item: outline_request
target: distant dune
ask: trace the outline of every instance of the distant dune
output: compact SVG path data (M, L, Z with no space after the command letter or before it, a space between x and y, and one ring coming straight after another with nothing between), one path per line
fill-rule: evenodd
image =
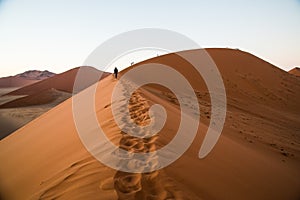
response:
M48 90L52 88L62 91L71 93L73 88L74 81L78 70L80 68L75 68L70 70L52 77L48 79L26 86L7 94L8 95L31 95L39 93L43 91Z
M73 92L73 88L75 79L78 71L81 67L77 67L60 74L57 74L57 75L47 79L30 85L11 92L6 95L31 95L39 93L45 90L48 90L52 88L61 91L71 93ZM91 68L92 71L93 69L95 73L100 71L98 71L98 70L94 68L94 69ZM104 73L102 78L110 74L108 73Z
M297 76L300 76L300 68L296 67L292 69L288 72L291 74L293 74Z
M0 78L0 88L15 87L22 87L39 81L54 76L55 74L46 70L44 71L35 70L31 70L20 74L18 74L14 76Z
M26 79L31 80L41 78L43 80L21 88L9 92L9 88L4 88L0 89L0 94L3 90L3 96L0 95L0 138L1 139L5 137L19 128L20 128L34 119L72 96L72 92L75 78L79 69L79 67L54 76L52 76L53 74L47 71L42 72L38 71L29 71L17 76L20 77L26 77ZM97 70L89 67L84 67L80 70L86 70L90 73L101 73ZM103 77L109 75L109 73L104 73ZM47 79L47 77L51 76L53 77ZM86 85L83 89L90 85Z
M230 49L206 49L218 67L223 79L227 95L227 114L223 132L213 151L204 159L198 159L198 153L209 124L211 113L210 96L203 80L190 64L180 56L188 56L197 60L204 49L179 52L153 58L134 65L120 73L121 77L126 71L146 63L158 63L168 65L183 74L190 83L197 95L200 108L201 118L196 138L188 150L176 161L162 170L145 174L132 174L114 170L104 165L94 158L84 147L76 131L72 110L72 99L67 100L4 139L0 141L0 192L4 199L146 199L241 199L247 200L258 199L299 199L300 177L300 103L300 79L255 56L243 51ZM170 142L176 133L181 116L178 101L172 92L161 86L150 84L140 88L130 97L127 89L133 86L133 80L124 81L120 102L111 102L111 97L116 81L111 75L100 81L95 96L95 110L99 123L109 139L123 149L138 152L154 151ZM158 135L149 139L141 139L122 133L115 123L111 108L111 103L120 105L117 117L123 119L123 123L131 118L136 124L147 124L149 120L149 106L157 103L165 107L168 117L165 125ZM85 134L90 135L97 131L88 125L94 115L90 114L82 116L87 127ZM56 81L49 82L50 87L62 91L70 91L71 78L68 78L64 87L55 87ZM29 88L25 87L14 94L33 94ZM92 87L81 92L75 97L81 100ZM31 85L41 92L41 82ZM123 116L125 108L129 110L130 116ZM103 148L103 153L109 157L112 152L108 152ZM102 140L98 147L106 146L106 142ZM131 99L126 107L126 97ZM68 73L74 74L76 69ZM144 75L152 77L152 73ZM128 163L127 167L133 167Z
M0 139L2 139L15 131L46 112L59 104L72 96L72 94L55 90L56 89L49 89L51 90L46 90L40 93L19 98L15 99L12 96L10 101L1 105L0 106Z
M62 92L52 88L52 89L42 91L42 92L35 94L27 96L13 100L4 104L0 105L0 109L3 108L14 108L21 107L34 106L52 103L60 98L61 100L55 103L57 103L58 104L67 99L71 97L73 95L70 93Z

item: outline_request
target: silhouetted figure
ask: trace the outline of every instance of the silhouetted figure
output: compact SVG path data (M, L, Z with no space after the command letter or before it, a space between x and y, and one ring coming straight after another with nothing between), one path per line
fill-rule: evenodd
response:
M118 70L115 66L114 71L114 75L117 80Z

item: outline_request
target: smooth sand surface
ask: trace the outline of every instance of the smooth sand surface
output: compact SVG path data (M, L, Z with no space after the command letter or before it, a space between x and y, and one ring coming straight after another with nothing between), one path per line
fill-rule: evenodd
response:
M218 66L223 78L227 94L227 116L223 132L213 151L205 159L198 159L198 153L210 121L210 100L207 89L202 79L185 60L175 54L171 54L154 58L131 67L135 67L152 62L170 65L181 73L189 80L197 95L200 107L201 120L195 140L182 157L164 169L148 174L132 174L114 170L97 161L83 146L76 131L72 111L72 99L68 99L6 138L0 141L0 191L3 199L273 199L300 199L300 116L300 82L299 78L284 71L252 55L238 50L222 49L207 49L208 52ZM111 75L99 82L95 97L96 101L95 108L99 123L109 139L115 144L129 151L142 152L153 151L165 145L175 136L180 118L180 108L174 94L159 85L148 85L139 89L131 96L128 107L120 106L119 110L129 109L131 118L138 124L143 125L149 123L148 108L156 103L165 107L168 115L167 122L159 135L148 140L133 137L121 133L114 121L110 104L127 105L124 98L118 102L111 102L111 94L117 81ZM127 88L133 83L129 80L123 83L124 87L121 97L128 97ZM77 94L77 98L85 98L91 87ZM202 50L180 52L196 57ZM83 117L88 123L93 115L89 114ZM86 134L98 131L87 127ZM129 116L124 116L126 122Z

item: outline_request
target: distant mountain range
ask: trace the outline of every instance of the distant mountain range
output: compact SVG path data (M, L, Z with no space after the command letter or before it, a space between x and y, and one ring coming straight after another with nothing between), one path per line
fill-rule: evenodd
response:
M14 77L20 77L25 78L29 80L42 80L53 76L56 75L56 74L47 70L42 71L36 70L30 70L28 71L23 72L25 73L18 74Z
M47 70L42 71L36 70L30 70L23 73L18 74L14 76L12 76L0 78L0 88L11 87L22 87L48 78L53 76L56 75L55 73L47 71Z

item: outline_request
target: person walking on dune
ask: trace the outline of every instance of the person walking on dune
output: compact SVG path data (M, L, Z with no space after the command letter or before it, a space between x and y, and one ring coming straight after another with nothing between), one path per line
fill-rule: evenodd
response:
M118 73L118 70L116 66L114 69L114 75L117 80Z

